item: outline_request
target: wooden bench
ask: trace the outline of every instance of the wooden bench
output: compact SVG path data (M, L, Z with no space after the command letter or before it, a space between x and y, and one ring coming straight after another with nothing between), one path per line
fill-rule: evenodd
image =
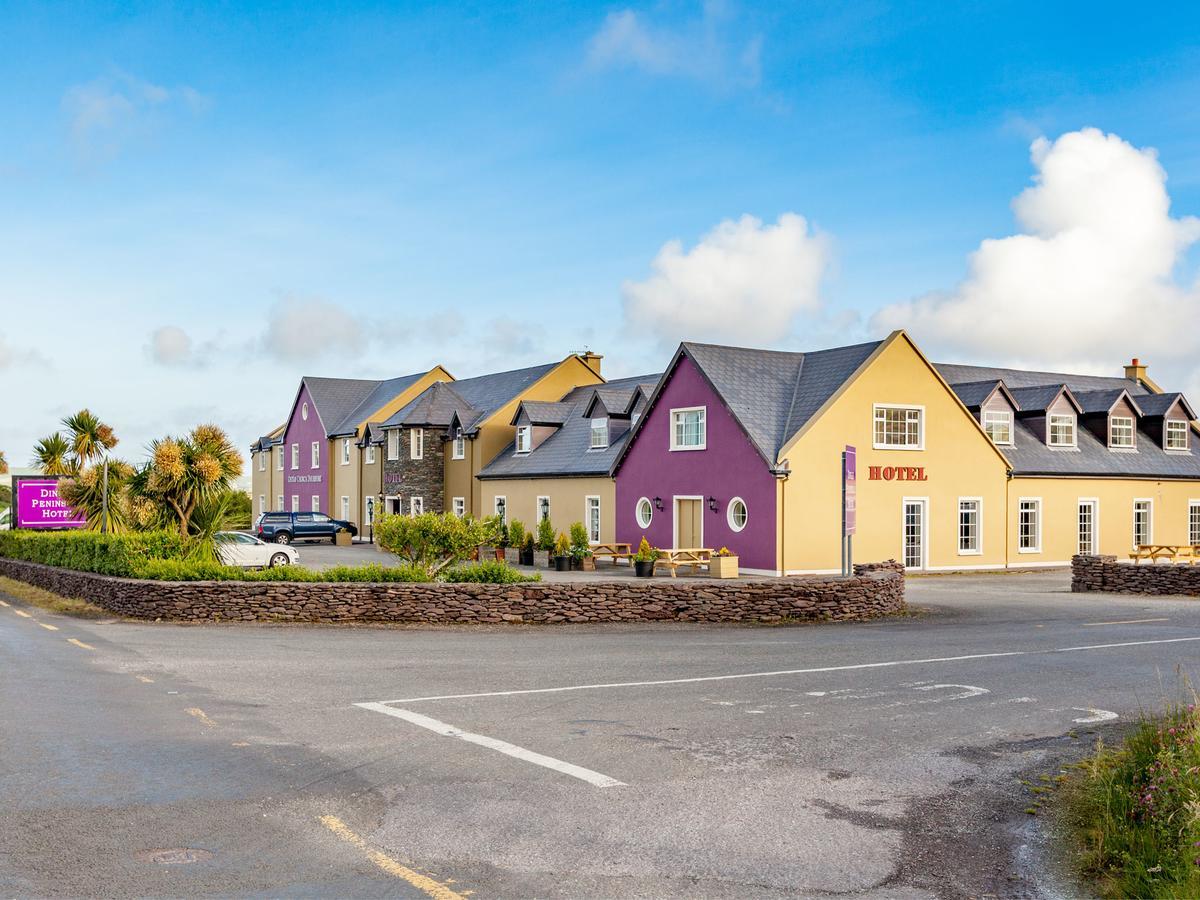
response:
M631 565L633 553L631 549L631 544L615 542L591 545L592 556L597 559L604 558L611 558L615 567L618 563L618 560L623 559L630 560Z
M700 566L707 568L715 551L705 548L676 548L667 550L660 550L659 560L670 568L671 577L675 578L677 569L682 566L690 566L693 574L697 574Z
M1139 545L1137 549L1128 556L1134 564L1139 564L1143 560L1147 560L1152 564L1157 563L1160 559L1173 563L1179 563L1185 561L1192 566L1200 557L1200 546L1190 545Z

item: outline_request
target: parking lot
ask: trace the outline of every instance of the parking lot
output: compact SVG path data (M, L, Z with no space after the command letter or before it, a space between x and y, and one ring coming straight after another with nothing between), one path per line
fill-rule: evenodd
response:
M402 896L725 896L854 893L877 896L1049 895L1065 880L1017 779L1051 772L1174 691L1178 669L1194 669L1200 647L1200 607L1188 600L1070 595L1064 573L937 577L910 580L910 617L865 623L784 628L663 625L459 628L207 626L72 620L9 602L0 612L0 665L23 676L0 681L1 796L11 823L0 836L0 892L7 894L216 894ZM146 850L203 850L193 862L156 863Z

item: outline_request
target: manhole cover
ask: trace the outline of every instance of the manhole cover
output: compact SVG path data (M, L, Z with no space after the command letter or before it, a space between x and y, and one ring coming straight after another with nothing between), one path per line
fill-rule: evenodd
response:
M184 864L208 860L212 858L213 853L204 849L180 847L181 848L163 848L142 850L134 854L135 858L141 861L167 865Z

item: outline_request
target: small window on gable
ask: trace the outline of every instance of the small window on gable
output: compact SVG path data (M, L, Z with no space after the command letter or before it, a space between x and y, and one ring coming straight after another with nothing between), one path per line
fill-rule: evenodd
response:
M982 417L982 422L985 432L995 445L1013 445L1013 415L1011 411L1005 410L984 410Z
M1186 421L1178 420L1167 420L1165 424L1164 437L1164 447L1168 450L1189 450L1189 426Z
M595 418L591 420L590 442L589 449L603 449L607 448L609 444L608 435L608 418Z
M266 458L265 454L260 450L257 455L258 457L258 471L263 473L266 469Z
M347 465L350 463L351 455L351 441L348 437L342 440L341 457L341 465Z
M313 441L311 447L311 468L320 468L320 446L319 442Z
M1068 414L1051 414L1048 418L1048 445L1052 447L1076 447L1076 416Z
M923 450L923 409L919 407L909 407L885 405L875 405L873 415L874 449L882 449Z
M703 450L706 446L706 407L695 407L694 408L676 409L671 409L671 417L672 425L670 450Z
M1109 443L1111 448L1133 448L1135 444L1135 435L1134 418L1125 416L1110 416Z
M460 427L455 429L455 435L453 440L452 455L452 459L460 460L465 458L465 440L462 428Z
M526 453L530 452L531 446L531 428L527 425L522 425L517 427L516 432L516 453Z
M374 464L376 459L375 454L376 450L374 444L368 444L365 449L365 464Z

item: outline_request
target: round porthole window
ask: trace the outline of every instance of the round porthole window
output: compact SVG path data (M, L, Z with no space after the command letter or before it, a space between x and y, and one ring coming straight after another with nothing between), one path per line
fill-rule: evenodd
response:
M309 414L309 408L307 403L303 403L301 411L303 420L307 421Z
M636 509L636 517L639 525L643 528L649 527L653 517L653 506L651 502L648 498L643 497L637 502Z
M748 509L746 504L741 498L735 497L729 503L727 509L727 519L730 529L736 532L741 532L746 526L748 519Z

